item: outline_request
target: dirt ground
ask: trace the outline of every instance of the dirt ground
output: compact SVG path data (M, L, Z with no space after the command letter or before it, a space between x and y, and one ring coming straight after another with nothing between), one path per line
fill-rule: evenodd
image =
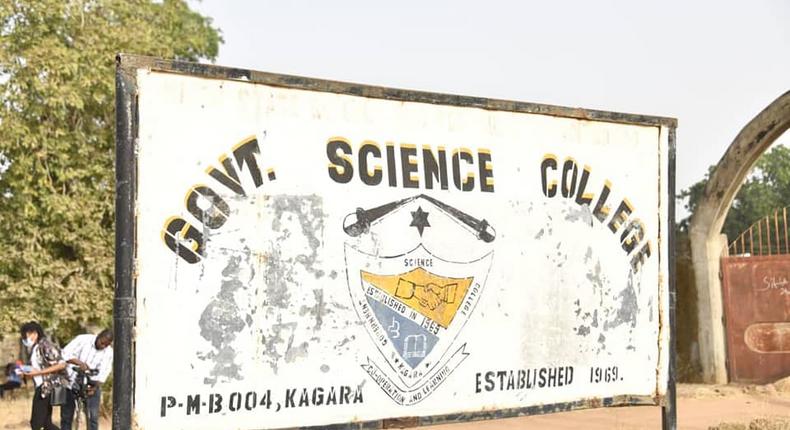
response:
M678 386L678 428L684 430L790 430L790 377L780 383L762 386L746 385L730 385L722 386L683 384ZM568 430L572 429L601 430L614 430L661 429L661 413L658 407L626 407L579 411L548 415L425 427L420 428L426 430L544 430ZM0 401L0 430L29 430L30 397L32 392L24 391L16 394L15 398L7 398ZM104 418L99 427L107 430L111 428L109 420ZM56 425L60 414L56 407L53 415Z
M10 394L6 393L6 397L0 401L0 430L29 430L30 426L29 422L31 409L32 390L28 389L22 389L20 390L15 390ZM100 429L110 430L111 426L110 420L106 418L102 418L100 422ZM59 421L60 412L58 407L53 408L53 422L57 425Z
M678 429L687 430L790 430L790 377L779 383L761 386L747 385L727 385L723 386L687 384L678 384ZM661 409L657 407L634 407L606 408L569 412L542 416L522 417L493 421L421 427L425 430L567 430L575 429L596 430L622 430L661 429Z

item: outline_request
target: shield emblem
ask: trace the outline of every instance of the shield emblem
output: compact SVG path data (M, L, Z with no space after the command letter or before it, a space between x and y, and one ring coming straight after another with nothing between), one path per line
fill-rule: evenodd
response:
M420 195L366 211L358 209L343 227L352 239L346 244L345 255L349 291L354 308L379 353L368 357L361 366L377 385L397 403L403 405L415 404L428 397L470 353L458 338L482 295L493 255L489 245L494 239L493 229L487 224L427 196ZM477 257L459 262L443 257L442 250L451 253L462 245L467 256L477 253Z

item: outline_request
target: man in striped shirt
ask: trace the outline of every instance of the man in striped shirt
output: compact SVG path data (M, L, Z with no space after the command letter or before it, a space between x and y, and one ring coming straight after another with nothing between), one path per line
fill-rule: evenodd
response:
M98 430L99 411L101 396L100 384L106 381L112 369L113 361L113 352L112 347L113 335L112 331L107 329L97 335L87 334L76 336L63 350L63 358L69 364L78 366L84 370L93 369L98 370L98 374L90 378L94 385L96 390L90 390L86 400L88 421L88 430ZM74 414L76 397L73 391L69 389L66 403L61 408L61 430L71 430ZM76 382L77 373L68 365L68 374L71 386Z

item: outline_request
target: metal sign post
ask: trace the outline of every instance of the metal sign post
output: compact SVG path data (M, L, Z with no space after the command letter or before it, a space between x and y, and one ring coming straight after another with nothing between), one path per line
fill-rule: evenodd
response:
M116 259L114 429L378 428L395 425L423 425L548 413L607 406L661 405L665 429L675 429L673 258L675 119L384 88L135 56L120 55L117 70Z
M668 317L670 353L668 359L668 377L665 403L662 407L662 430L677 430L676 385L676 361L677 357L676 330L676 311L677 307L675 251L675 204L676 198L675 194L676 138L676 132L674 128L669 131L668 170L670 172L668 180L668 195L667 200L670 230L668 231L669 253L668 258L669 286Z

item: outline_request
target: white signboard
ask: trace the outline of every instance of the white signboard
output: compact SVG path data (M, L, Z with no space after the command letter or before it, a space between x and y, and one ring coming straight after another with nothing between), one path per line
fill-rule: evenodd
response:
M535 114L535 105L493 104L487 109L445 95L446 104L425 102L431 95L377 89L307 80L289 85L285 78L269 75L271 84L141 69L137 70L135 257L136 318L134 364L134 417L141 429L255 429L354 423L401 417L438 417L487 411L527 411L533 406L556 405L556 410L596 405L595 398L623 404L639 399L660 402L668 383L667 159L670 124L624 119L592 120L567 109Z

